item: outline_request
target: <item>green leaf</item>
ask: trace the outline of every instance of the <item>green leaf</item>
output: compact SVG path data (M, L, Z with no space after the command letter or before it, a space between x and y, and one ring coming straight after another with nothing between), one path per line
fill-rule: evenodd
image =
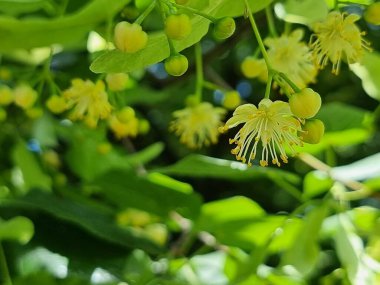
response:
M239 162L220 159L197 154L193 154L186 157L173 165L154 170L166 174L186 177L209 178L214 178L232 180L240 181L245 180L252 180L260 178L266 178L274 180L281 178L297 184L300 180L298 176L292 173L280 169L268 167L249 167L245 164Z
M194 218L198 216L200 208L200 197L193 192L191 186L188 184L180 182L159 173L152 173L146 176L137 176L133 173L117 170L115 170L97 178L93 182L95 187L98 187L105 199L113 203L121 209L131 207L155 214L166 219L172 211L177 211L182 215L188 218Z
M129 228L122 228L116 225L114 213L108 210L99 207L94 204L82 199L77 201L63 197L58 197L54 195L38 191L31 191L26 196L15 199L5 199L0 202L0 207L8 207L43 211L55 217L72 223L103 240L129 248L140 248L151 253L157 253L161 250L157 245L148 239Z
M311 211L306 215L304 225L300 228L296 237L293 241L293 246L288 249L284 254L282 260L282 266L289 265L293 266L296 271L302 276L306 276L310 274L315 268L318 258L320 250L318 244L319 232L323 221L327 215L329 211L328 207L326 205L322 204Z
M337 221L335 229L334 240L336 249L339 259L346 270L348 275L348 277L352 284L376 284L374 271L368 266L370 259L365 253L363 242L359 236L355 233L353 225L347 215L343 214L340 214L336 216Z
M154 276L152 269L152 261L148 255L144 251L140 250L134 250L130 256L127 259L125 266L124 275L127 281L132 284L137 285L144 285L148 283Z
M125 150L119 150L114 147L105 153L100 152L98 147L105 143L105 139L100 132L96 133L80 132L78 134L71 137L72 141L71 146L65 157L68 164L73 172L87 181L90 181L99 176L113 169L124 170L131 170L136 166L147 163L157 157L163 151L164 145L159 142L153 144L138 152L129 154L125 153Z
M37 160L33 153L28 150L24 142L19 142L15 147L12 154L13 160L16 166L20 169L21 173L19 175L21 176L20 179L21 182L19 186L25 190L28 190L32 188L38 188L50 191L51 189L52 181L51 177L45 174L42 170Z
M0 240L15 240L22 244L28 243L34 234L34 226L31 220L27 218L22 216L18 216L6 221L0 219Z
M239 196L234 196L236 197L216 201L205 204L202 207L201 215L196 226L204 230L212 232L216 229L220 228L221 225L234 221L255 219L259 217L263 217L265 215L265 211L255 202L245 197Z
M355 74L362 80L362 85L367 94L373 98L380 101L380 52L366 52L360 64L359 63L350 65L350 67Z
M161 61L168 57L170 52L166 34L162 31L148 34L148 40L147 47L140 51L132 54L125 53L118 50L113 50L106 52L100 56L91 64L90 69L96 73L107 73L130 72L137 70ZM244 11L244 0L236 0L232 6L228 0L210 0L209 5L202 10L202 12L211 16L216 17L231 16L233 17L243 15ZM196 15L191 18L192 31L190 35L183 40L174 42L175 51L179 52L189 47L198 42L207 34L210 23L210 21L200 16ZM253 12L260 10L271 3L271 0L250 0L251 8Z
M304 188L303 196L305 199L309 199L329 191L333 184L333 180L328 176L324 173L320 171L312 171L308 173L307 174L304 179L303 190Z
M302 1L296 0L288 0L283 3L279 3L275 6L275 10L278 17L288 22L295 23L304 24L308 25L313 23L319 20L325 19L329 11L328 7L324 0L306 0Z
M332 146L349 146L365 142L373 133L367 125L367 123L371 117L371 113L365 110L353 106L338 102L331 102L333 103L324 104L316 117L324 122L326 131L320 143L314 145L310 144L306 144L301 148L296 149L301 152L317 153L326 149Z
M18 1L12 0L0 0L0 11L4 13L5 14L16 16L21 14L28 13L37 12L35 11L43 10L47 12L52 13L54 12L54 7L51 1L47 0L16 0Z
M265 244L272 236L276 229L285 225L286 216L265 216L264 210L258 204L247 198L238 196L235 197L208 203L203 205L201 215L195 226L196 230L209 232L213 234L220 243L231 246L236 246L245 249L251 249Z
M126 4L131 0L93 0L81 10L69 15L51 19L34 18L24 19L17 19L12 17L0 15L0 38L4 38L8 39L0 44L0 52L9 52L15 49L28 49L38 47L49 46L53 44L72 44L84 39L89 31L93 30L99 23L109 19Z

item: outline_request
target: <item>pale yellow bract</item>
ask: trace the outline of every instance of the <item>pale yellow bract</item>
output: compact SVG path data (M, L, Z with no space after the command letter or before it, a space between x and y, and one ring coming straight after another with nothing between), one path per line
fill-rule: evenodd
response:
M270 159L274 165L280 166L280 158L284 163L288 163L288 157L284 148L288 147L291 151L295 153L294 146L303 146L301 138L297 135L302 131L300 121L295 118L291 111L288 103L281 101L275 101L273 102L269 99L262 99L257 108L254 104L245 104L238 107L233 114L233 115L220 130L224 132L241 124L244 124L232 140L230 138L230 144L236 144L236 146L231 152L236 155L236 159L251 165L251 161L257 156L259 142L262 146L260 162L260 166L268 166Z
M174 119L171 123L170 129L176 133L180 138L180 142L186 145L190 148L199 148L205 145L214 144L217 142L219 134L218 129L222 124L221 120L224 116L226 112L224 108L215 107L211 104L207 102L203 102L194 106L179 110L178 110L173 113Z
M348 15L345 13L341 13L337 11L334 11L329 13L327 17L324 21L314 24L313 28L314 34L311 39L311 46L317 63L320 68L324 68L327 64L329 60L333 63L332 71L335 75L339 73L341 62L343 60L350 64L353 63L359 62L365 50L370 50L368 42L361 37L366 33L360 31L360 30L354 23L359 20L360 16L353 14Z

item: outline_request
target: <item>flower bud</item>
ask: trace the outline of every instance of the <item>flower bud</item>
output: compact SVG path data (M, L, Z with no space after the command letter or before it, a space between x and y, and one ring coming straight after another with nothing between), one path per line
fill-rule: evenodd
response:
M139 120L138 129L139 134L143 134L143 135L148 133L150 129L150 125L148 121L144 119L140 119L142 120Z
M145 235L149 238L155 242L160 245L165 245L166 241L167 243L168 235L168 231L165 225L156 223L154 224L150 224L145 227L144 230Z
M290 109L295 116L301 118L307 118L305 119L311 118L315 116L319 110L321 106L321 98L319 94L315 92L310 88L304 88L298 93L293 94L289 100Z
M124 107L124 108L117 112L117 118L120 122L125 123L126 123L135 117L135 112L133 108L129 107Z
M188 67L188 62L187 58L183 55L179 54L171 56L165 60L165 64L164 64L166 72L170 75L175 76L180 76L184 74L187 71Z
M192 27L191 24L190 18L185 14L180 14L176 15L171 15L166 18L165 23L165 27L164 29L167 36L171 39L176 40L180 40L186 38L191 32Z
M258 59L252 56L247 56L243 61L241 65L241 70L244 76L248 78L250 78L261 77L264 73L266 77L267 75L267 67L265 61L262 59Z
M139 24L133 23L133 24L123 21L118 23L115 27L114 34L114 38L115 46L120 50L124 52L130 53L134 53L142 49L147 45L148 37L147 33L144 32Z
M304 142L312 144L316 144L319 143L322 138L324 134L324 125L322 121L317 119L313 119L311 120L307 120L303 126L302 128L304 132L301 135L303 139Z
M213 34L215 38L219 40L223 40L229 38L235 31L236 25L234 19L230 17L225 17L216 21L214 24Z
M380 25L380 2L375 2L377 3L373 3L369 6L368 7L364 13L364 19L369 23L375 25Z
M15 104L23 109L27 109L33 106L33 105L37 99L38 96L36 91L31 88L30 86L26 85L23 84L16 87L13 92L14 100Z
M229 91L224 94L223 105L226 109L232 110L239 106L241 102L241 98L239 92L238 92L234 90L233 91Z
M0 105L9 105L13 100L13 96L12 91L9 87L4 85L5 86L0 86Z
M65 99L62 97L57 95L53 95L46 101L46 105L49 110L53 113L55 114L59 114L65 111L67 107L67 105Z
M38 107L35 107L27 109L26 108L25 112L28 117L32 119L36 119L41 117L43 114L43 109Z
M109 90L114 91L123 91L127 87L129 80L129 75L125 73L114 73L112 74L107 74L106 79L106 80Z
M96 148L96 151L100 154L105 155L109 153L112 149L112 145L111 144L107 142L103 142L103 143L98 144Z

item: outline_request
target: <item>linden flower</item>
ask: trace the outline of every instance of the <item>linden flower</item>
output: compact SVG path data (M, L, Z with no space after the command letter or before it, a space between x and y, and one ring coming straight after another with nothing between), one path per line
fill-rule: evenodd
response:
M267 47L268 45L268 55L273 69L274 69L285 74L301 89L305 87L310 83L314 82L317 74L317 69L313 61L312 53L308 46L300 40L303 38L303 30L299 29L295 29L290 35L283 35L277 38L267 38L264 42ZM293 91L290 88L289 91Z
M320 68L324 68L327 64L329 59L332 63L332 73L337 75L340 69L341 59L345 60L349 64L360 61L363 54L364 50L370 50L369 46L370 44L361 37L366 33L360 31L358 27L354 24L360 17L354 14L347 15L347 14L334 11L329 13L324 21L316 23L313 27L315 33L311 39L313 41L311 45L318 65Z
M73 79L71 87L63 92L63 96L67 103L68 109L73 108L72 113L71 111L70 119L75 120L83 120L88 126L92 127L96 127L97 123L99 119L104 119L109 117L112 107L108 101L108 98L103 81L98 81L94 84L91 80Z
M244 124L232 140L230 138L230 144L234 143L237 145L231 152L236 155L237 159L251 166L251 162L256 156L258 149L258 145L261 141L262 147L260 165L267 166L270 158L273 164L280 166L279 157L285 164L289 161L284 147L288 147L295 154L294 146L302 146L303 144L300 137L298 136L298 132L302 132L301 125L299 121L293 117L288 103L281 101L275 101L273 102L269 99L262 99L257 108L254 104L245 104L238 107L231 118L226 122L225 126L221 128L222 132L226 131L239 125Z
M180 110L174 112L173 115L175 119L171 122L170 130L174 131L176 135L180 136L180 142L186 145L190 148L199 148L203 146L216 143L219 136L218 129L222 124L221 120L226 112L223 108L215 107L211 104L207 102L203 102L199 104Z

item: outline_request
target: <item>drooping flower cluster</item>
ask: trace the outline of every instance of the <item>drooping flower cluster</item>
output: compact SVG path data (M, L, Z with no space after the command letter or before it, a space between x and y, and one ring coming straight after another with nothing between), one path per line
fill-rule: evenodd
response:
M333 63L332 71L335 75L339 73L341 62L343 60L350 64L352 63L359 62L365 50L369 50L369 43L362 37L365 33L360 31L360 29L354 23L359 20L360 16L353 14L348 15L345 13L341 13L337 11L334 11L329 13L327 17L324 21L316 23L312 28L314 33L311 46L319 68L324 68L327 64L329 60Z
M216 143L219 135L218 129L222 124L221 120L226 112L223 108L215 107L206 101L193 106L180 110L178 110L173 113L174 119L171 123L170 129L176 133L180 138L181 143L185 144L190 148L199 148L203 146Z
M295 152L294 146L303 146L302 138L298 135L302 133L301 122L295 118L291 111L288 103L281 101L272 101L269 99L262 99L257 108L254 104L245 104L238 107L233 114L233 115L220 130L224 132L241 124L244 124L233 139L229 139L231 144L236 144L236 146L231 152L236 155L236 159L251 165L251 161L255 158L259 151L258 144L262 145L260 164L262 166L268 166L269 161L278 166L281 165L280 160L286 164L289 160L285 150L287 147L293 152Z
M265 45L268 46L268 54L272 68L287 75L299 88L303 88L314 82L317 74L317 69L313 61L312 53L306 43L302 41L303 35L303 30L297 29L288 35L283 35L277 38L268 38L264 40Z
M108 118L111 112L112 106L110 105L103 81L98 81L94 84L91 80L73 79L71 87L63 92L63 97L66 101L67 107L68 109L72 109L71 113L69 117L72 120L83 120L89 126L94 128L97 124L99 119L104 119Z

